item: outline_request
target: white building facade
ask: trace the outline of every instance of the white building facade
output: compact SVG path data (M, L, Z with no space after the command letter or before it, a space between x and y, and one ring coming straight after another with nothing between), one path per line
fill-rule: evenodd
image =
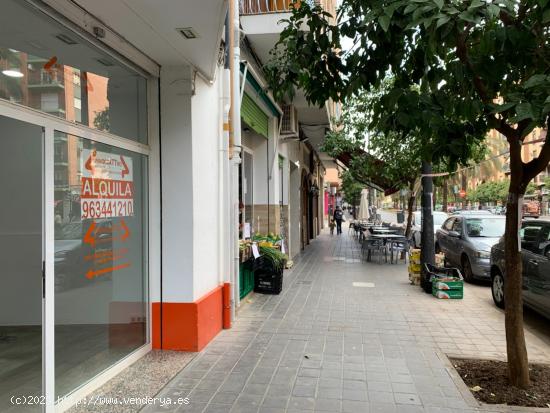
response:
M1 147L0 180L5 188L0 210L0 261L2 268L0 295L0 358L6 362L0 380L0 412L14 408L12 395L35 395L46 400L35 411L60 412L153 349L200 351L237 316L240 301L247 293L240 284L238 242L246 223L253 233L275 232L284 236L288 254L294 258L323 228L323 179L327 161L316 147L330 124L329 110L295 104L298 124L295 135L282 133L285 113L292 106L274 101L254 54L264 54L274 43L274 32L267 44L250 35L250 47L242 49L240 66L241 122L241 146L233 160L224 124L228 112L228 78L224 63L224 26L228 5L222 0L191 2L136 0L5 0L0 6L0 143Z

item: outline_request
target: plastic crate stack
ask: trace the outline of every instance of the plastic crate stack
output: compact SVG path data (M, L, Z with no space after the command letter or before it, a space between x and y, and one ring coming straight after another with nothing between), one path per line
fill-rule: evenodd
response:
M408 265L409 280L412 285L420 285L421 269L421 249L411 249L409 255L409 267ZM445 257L444 253L435 254L435 265L438 267L444 267Z
M411 249L409 255L409 267L408 265L409 280L412 285L420 285L421 269L421 263L420 259L421 255L421 249Z

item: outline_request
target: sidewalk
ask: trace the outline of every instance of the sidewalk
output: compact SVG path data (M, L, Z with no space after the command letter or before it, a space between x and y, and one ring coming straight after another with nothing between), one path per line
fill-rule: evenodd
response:
M362 412L443 412L504 411L498 408L477 408L469 393L455 383L443 353L465 356L503 358L505 347L502 312L491 305L489 287L467 285L464 300L437 300L408 284L405 266L361 262L359 247L355 240L347 236L347 225L342 236L320 235L297 260L292 271L285 271L284 290L280 296L255 295L243 304L233 328L222 333L159 393L157 397L189 397L190 404L185 406L147 407L142 412L184 411L189 412ZM550 361L549 345L542 339L526 331L531 360Z

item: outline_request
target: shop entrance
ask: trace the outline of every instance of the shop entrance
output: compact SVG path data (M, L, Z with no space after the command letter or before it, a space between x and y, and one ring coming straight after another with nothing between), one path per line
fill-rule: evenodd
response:
M0 411L6 411L14 407L12 396L36 396L36 402L42 397L43 289L44 232L43 227L43 127L0 116L0 182L2 189L2 201L0 205L0 384ZM23 411L41 411L40 403L33 405L25 404Z

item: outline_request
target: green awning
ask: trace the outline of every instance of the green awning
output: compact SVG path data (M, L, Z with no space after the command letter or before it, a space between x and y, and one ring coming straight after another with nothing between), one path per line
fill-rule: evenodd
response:
M254 101L248 94L244 93L241 105L241 117L253 130L267 138L269 138L269 117L264 112Z
M246 81L254 90L262 101L267 107L271 113L272 116L277 117L281 116L279 111L254 77L248 69L246 72ZM240 68L241 74L244 74L245 70L245 63L241 63Z

